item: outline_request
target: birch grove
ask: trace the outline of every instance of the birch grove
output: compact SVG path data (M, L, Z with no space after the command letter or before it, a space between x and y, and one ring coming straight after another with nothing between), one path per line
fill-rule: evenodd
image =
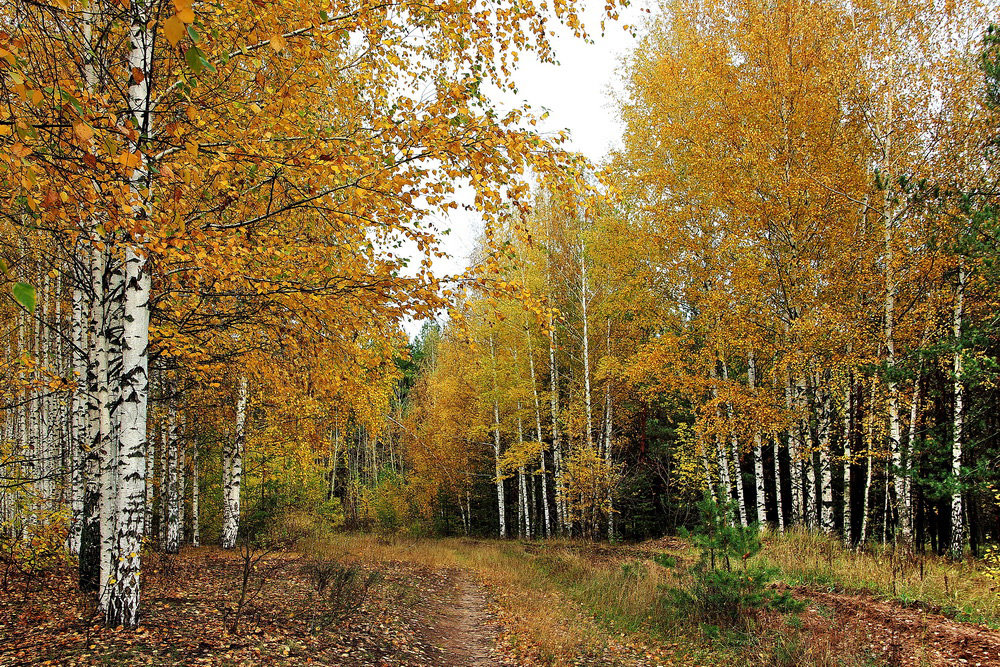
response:
M148 542L170 554L208 537L232 548L242 535L248 489L275 491L270 464L305 461L295 482L311 498L314 475L329 479L328 516L358 522L375 512L371 484L402 471L403 461L386 419L399 413L397 360L407 356L402 321L426 316L446 305L441 280L428 269L440 246L434 219L455 207L459 183L470 183L486 218L525 198L525 173L557 173L573 160L552 139L529 130L531 111L505 116L460 74L494 56L506 62L529 52L545 63L555 59L546 35L526 30L534 21L554 20L583 35L575 6L506 2L488 28L470 31L471 7L435 8L374 3L291 4L263 14L254 3L236 3L225 11L189 0L36 3L16 0L0 8L0 198L0 281L4 327L2 373L2 535L11 552L50 542L78 557L80 587L94 593L106 624L134 628L140 624L142 555ZM314 438L335 426L346 439L334 456L313 456ZM402 271L411 259L388 251L404 242L415 244L419 271ZM501 89L512 84L509 66L482 75ZM414 83L430 76L442 83L432 95ZM348 468L337 496L336 468ZM258 492L255 503L277 502Z
M761 531L811 531L860 550L875 541L967 559L998 540L995 402L998 384L996 147L1000 133L1000 37L980 3L784 3L666 0L621 69L622 144L599 165L563 150L562 138L530 130L538 120L529 107L508 110L485 91L513 88L525 54L553 63L546 20L584 36L574 3L499 2L479 21L480 4L284 3L273 13L241 0L222 10L189 0L15 2L0 8L0 322L0 548L12 564L75 559L78 584L110 627L142 625L143 557L155 549L166 559L208 543L236 551L294 543L304 524L386 533L483 535L501 539L643 540L691 528L702 497L727 506L729 521ZM444 218L471 194L482 225L468 269L461 276L436 276Z
M758 3L702 4L678 0L650 24L649 33L628 61L620 107L625 123L624 146L595 174L544 182L526 216L514 213L481 241L478 268L493 283L462 292L443 334L448 357L465 340L473 350L461 357L473 365L489 331L490 382L470 376L460 395L447 388L447 359L426 366L413 409L425 420L452 400L469 400L463 447L491 456L490 478L516 477L517 485L496 491L496 509L479 523L495 532L505 506L531 517L553 512L557 533L589 537L648 536L689 524L691 504L704 492L733 505L734 521L779 530L801 527L837 536L853 548L875 539L962 557L994 538L990 522L996 514L981 467L994 445L988 426L989 366L976 362L977 399L970 399L969 355L992 359L994 342L986 296L991 283L993 163L987 148L995 136L996 39L980 6L789 5L778 10ZM548 481L525 510L521 466L528 461ZM535 418L537 446L526 452L521 418ZM974 460L968 454L970 409L979 429ZM436 436L413 421L413 449ZM476 396L490 396L486 413L476 409ZM548 394L545 415L532 402ZM970 344L968 326L985 336ZM727 90L726 103L708 103Z

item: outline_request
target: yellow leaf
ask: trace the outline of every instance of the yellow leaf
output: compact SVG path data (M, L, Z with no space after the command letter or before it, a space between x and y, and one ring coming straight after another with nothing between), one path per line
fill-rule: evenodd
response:
M185 31L185 27L183 21L177 16L172 16L164 22L163 31L167 39L172 45L176 46L182 38Z
M286 44L285 38L281 35L276 35L271 38L270 42L270 46L277 52L281 52L285 48Z
M93 130L86 123L80 122L74 124L74 134L83 142L88 142L93 136Z
M187 8L182 10L179 10L176 16L184 23L187 24L193 23L195 19L195 15L192 9Z

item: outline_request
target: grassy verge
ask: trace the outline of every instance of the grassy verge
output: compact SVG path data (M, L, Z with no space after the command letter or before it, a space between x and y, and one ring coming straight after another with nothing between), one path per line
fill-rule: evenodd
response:
M666 590L691 587L691 567L698 553L688 542L677 540L620 547L556 539L542 544L461 539L423 540L342 534L331 539L328 548L372 564L394 560L467 571L484 584L498 605L508 642L524 664L663 664L828 665L863 666L893 663L870 655L867 646L820 604L807 614L762 610L750 614L740 630L713 634L682 610L672 607ZM976 564L957 564L939 558L909 554L900 549L848 550L834 539L802 531L765 535L763 550L746 563L774 569L777 582L810 590L864 593L995 627L1000 626L1000 601L991 578Z
M780 579L791 586L802 585L851 592L866 592L910 606L920 606L957 620L982 624L1000 630L1000 595L997 591L997 582L988 575L981 563L973 560L957 563L937 556L917 554L901 547L877 545L862 550L848 549L838 540L809 531L794 530L781 534L771 534L765 538L765 547L759 558L765 563L778 569Z

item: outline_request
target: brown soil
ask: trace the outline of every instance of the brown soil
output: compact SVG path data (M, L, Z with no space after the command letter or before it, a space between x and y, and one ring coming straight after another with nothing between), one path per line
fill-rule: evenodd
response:
M496 628L490 624L490 618L486 611L486 602L481 586L461 577L456 583L455 597L453 605L445 606L431 631L436 635L443 652L444 664L458 666L483 667L496 664L495 650L497 635Z
M483 588L459 570L431 570L420 568L420 572L415 572L413 582L419 589L419 596L405 615L406 625L413 631L416 643L423 645L427 653L434 656L433 665L451 667L482 667L511 664L499 650L497 643L500 627L491 611Z
M809 631L828 636L854 653L860 652L879 664L906 666L949 665L988 666L1000 665L1000 633L978 625L951 620L941 615L916 608L905 607L898 603L880 600L868 594L824 592L802 587L794 590L796 597L810 601L810 606L802 615L804 627Z

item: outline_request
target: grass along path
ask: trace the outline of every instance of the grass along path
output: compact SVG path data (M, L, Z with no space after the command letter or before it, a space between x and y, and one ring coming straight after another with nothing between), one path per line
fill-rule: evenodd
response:
M940 558L848 551L832 540L808 534L768 535L759 561L777 569L776 586L788 589L807 606L800 612L781 613L762 610L747 617L749 631L708 640L699 626L664 604L666 588L686 585L696 554L688 542L672 538L625 546L566 541L521 543L463 539L425 540L349 535L335 537L341 548L374 563L390 563L405 559L435 568L459 568L478 580L487 591L502 629L499 639L504 654L516 664L595 665L832 665L866 667L960 665L1000 665L1000 634L982 623L996 623L996 593L991 579L974 564L954 564Z
M846 551L834 542L810 535L768 536L759 560L777 569L776 586L789 588L807 606L800 612L753 611L747 615L747 631L709 639L701 627L665 602L667 588L688 585L695 553L688 542L671 538L627 546L568 541L534 542L458 539L413 539L344 534L300 544L301 553L276 553L254 574L254 593L236 633L229 630L241 571L238 554L213 548L187 549L179 556L152 555L144 579L143 627L135 633L103 628L90 597L77 592L72 566L13 580L0 598L0 665L29 664L277 665L482 666L585 665L589 666L736 665L879 667L957 665L1000 665L1000 633L970 618L995 625L998 611L993 580L976 564L954 564L938 558ZM349 615L315 588L312 572L316 563L360 565L362 573L379 572L378 581L360 603L348 594Z

